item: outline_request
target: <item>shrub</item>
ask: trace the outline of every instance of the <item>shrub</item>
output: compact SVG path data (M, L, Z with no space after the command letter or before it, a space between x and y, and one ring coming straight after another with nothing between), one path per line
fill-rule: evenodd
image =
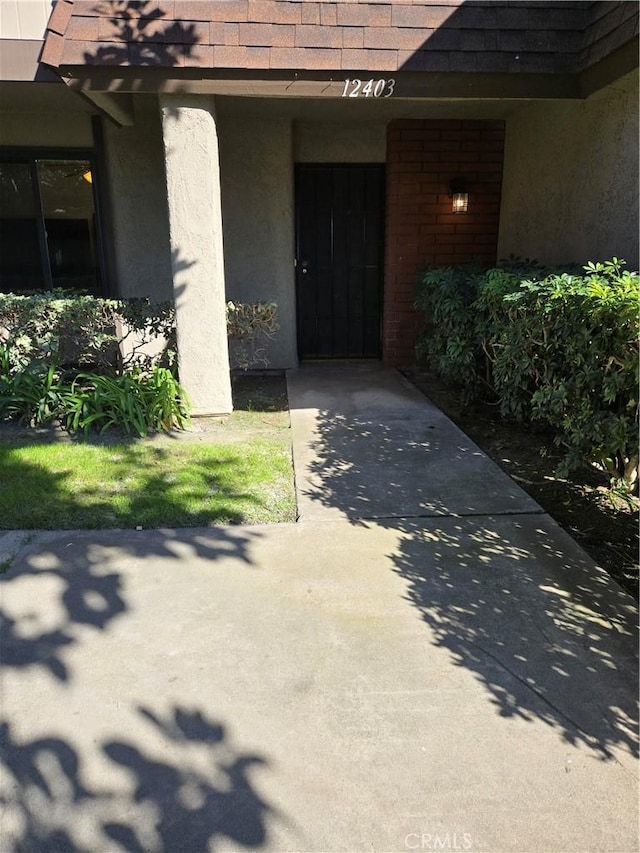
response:
M267 367L269 362L264 347L264 342L272 338L278 328L277 319L277 304L272 302L241 303L231 301L227 303L227 326L228 336L232 344L230 351L233 366L243 370L260 365Z
M460 386L465 399L470 399L477 394L481 374L479 370L481 351L476 332L476 318L472 307L477 297L480 273L472 268L460 266L434 269L425 272L415 300L415 307L424 313L429 330L418 339L416 348L418 358L427 360L437 372Z
M427 271L415 303L434 324L419 343L419 352L441 374L461 384L466 401L475 398L487 386L498 402L502 415L516 419L540 421L554 430L556 443L564 447L566 453L559 474L596 461L630 488L637 487L638 449L637 426L638 400L638 312L640 305L640 277L624 269L624 262L614 259L606 263L588 263L580 274L573 269L548 270L531 263L481 272L447 268Z
M170 361L175 338L174 329L175 321L173 304L168 302L155 304L146 299L112 300L57 290L29 295L15 294L0 294L0 338L11 344L12 357L65 365L91 366L106 370L125 370L134 364L141 364L149 367L165 358ZM150 342L159 338L165 340L165 347L157 357L146 355L145 348Z
M147 299L114 300L56 290L31 295L17 294L0 294L0 339L10 343L12 358L96 369L107 372L126 372L130 367L175 366L176 355L175 307L172 301L152 303ZM277 330L277 305L272 302L239 303L229 301L227 305L227 334L233 344L234 366L244 369L254 366L268 366L264 344Z
M183 428L188 418L188 408L184 392L172 372L175 367L175 309L172 302L152 304L147 300L112 300L55 291L30 295L0 294L0 417L21 418L34 426L57 419L70 431L105 430L116 425L129 434L145 435L148 430ZM275 303L229 303L227 307L227 326L230 339L237 342L236 365L244 369L257 364L269 364L261 344L275 333L277 310ZM164 342L163 348L147 346L158 339Z

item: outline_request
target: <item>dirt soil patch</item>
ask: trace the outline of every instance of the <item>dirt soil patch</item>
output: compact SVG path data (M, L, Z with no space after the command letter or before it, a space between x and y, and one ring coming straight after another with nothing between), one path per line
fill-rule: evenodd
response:
M430 400L440 408L495 462L541 505L543 509L571 535L591 557L634 597L638 599L638 513L640 502L610 489L608 475L592 467L573 472L567 480L554 475L562 456L548 431L539 428L503 421L494 406L484 403L462 406L458 392L430 371L416 370L405 374Z

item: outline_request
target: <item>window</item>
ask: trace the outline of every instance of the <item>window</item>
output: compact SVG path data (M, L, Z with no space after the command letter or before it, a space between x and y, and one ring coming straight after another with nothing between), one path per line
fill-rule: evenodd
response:
M99 228L97 228L93 162L90 154L77 155L39 156L31 154L0 154L0 292L58 288L88 291L95 294L102 292L102 277L100 271Z

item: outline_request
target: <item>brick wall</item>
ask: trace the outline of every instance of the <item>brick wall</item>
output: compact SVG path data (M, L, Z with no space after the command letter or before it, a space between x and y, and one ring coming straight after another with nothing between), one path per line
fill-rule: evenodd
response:
M385 269L383 337L383 359L393 366L411 365L414 360L414 343L420 319L412 307L419 268L429 265L445 265L475 262L490 265L496 262L504 141L504 122L475 120L400 120L390 123L387 135ZM469 192L468 214L452 214L449 194L449 180L462 177L467 181Z

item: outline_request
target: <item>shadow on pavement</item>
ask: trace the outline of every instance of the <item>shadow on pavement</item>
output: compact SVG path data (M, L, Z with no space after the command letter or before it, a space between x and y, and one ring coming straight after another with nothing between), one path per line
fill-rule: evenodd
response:
M160 749L143 748L127 737L102 743L99 748L113 766L121 769L122 782L117 789L89 784L82 770L88 759L63 739L51 736L23 743L13 737L9 724L1 723L5 783L18 791L5 815L5 843L13 836L12 850L39 853L88 853L95 850L121 850L131 852L188 850L192 853L206 853L232 841L250 849L261 847L267 838L265 820L271 809L254 790L250 776L253 768L267 765L261 756L239 752L229 741L224 725L198 711L177 706L164 719L147 708L138 708L139 714L160 735Z
M572 745L584 744L602 759L611 759L616 749L637 754L637 669L634 602L589 559L549 517L518 505L517 489L494 465L483 474L483 454L450 438L425 400L424 419L383 410L345 415L344 411L320 410L316 422L315 459L308 465L314 480L305 497L328 508L338 508L354 525L370 520L401 535L397 551L389 556L397 573L407 581L407 598L430 628L434 645L448 651L453 665L467 669L482 686L499 716L542 721ZM509 489L515 489L515 508L509 511ZM443 452L449 456L449 466L443 460Z
M614 748L637 754L637 706L634 611L631 599L588 561L559 528L542 516L525 516L510 518L488 516L481 519L447 519L431 524L404 522L392 526L402 532L399 550L391 556L396 571L407 581L407 600L417 608L432 633L434 645L447 650L454 665L469 670L484 689L499 716L531 722L539 719L556 730L565 742L589 746L601 759L612 759Z
M3 812L3 850L19 853L89 853L96 850L149 851L187 850L198 853L225 847L230 841L250 849L262 846L267 836L266 819L271 810L252 784L252 773L268 764L262 756L240 750L232 742L223 722L210 716L210 709L176 704L159 712L150 703L122 712L140 722L118 735L86 744L79 729L78 736L61 735L52 722L37 739L21 736L22 722L16 713L0 723L2 781L0 795ZM28 704L30 677L43 669L50 679L50 691L74 687L74 650L95 642L108 644L121 619L129 610L125 579L117 568L119 560L140 558L140 572L145 571L144 559L160 560L186 553L199 556L206 563L226 556L252 567L251 543L260 533L232 528L209 530L135 532L131 531L57 533L23 548L0 581L2 608L2 667L6 685L8 673L19 671ZM88 713L100 719L100 710L85 707L94 700L90 694L81 700ZM96 767L107 773L104 784L95 784ZM28 719L38 717L37 705Z
M90 534L71 531L52 534L55 539L68 539L63 560L56 554L56 548L35 550L28 547L15 559L9 571L0 576L0 642L3 668L45 667L57 680L66 681L72 677L67 660L69 651L84 638L82 630L87 628L105 632L127 609L121 576L104 558L106 550L115 546L123 557L155 558L174 557L183 548L206 560L215 560L221 556L231 556L250 566L249 545L260 533L221 527L212 532L158 530L137 536L135 531L98 531ZM41 596L33 596L33 580L41 591ZM39 600L47 602L46 607L38 605Z

